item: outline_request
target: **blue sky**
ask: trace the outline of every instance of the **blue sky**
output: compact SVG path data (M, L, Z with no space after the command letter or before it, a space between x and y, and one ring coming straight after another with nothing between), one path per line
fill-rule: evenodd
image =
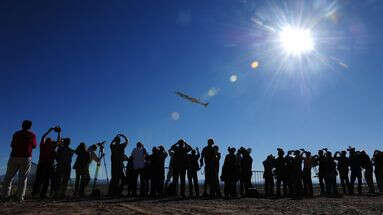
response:
M277 146L289 149L301 147L316 151L321 147L339 150L351 145L371 152L380 147L383 136L383 74L382 49L383 1L337 1L322 0L310 1L259 1L243 0L179 1L174 0L84 1L0 1L0 96L1 100L0 111L0 166L5 166L10 150L9 145L13 132L19 129L22 119L31 119L38 138L50 127L58 124L62 126L64 135L72 138L72 148L82 141L88 144L104 140L110 141L119 132L126 134L131 142L125 153L130 154L134 144L140 139L149 150L152 146L161 144L168 147L182 137L193 146L204 147L208 138L213 137L225 155L227 146L243 146L253 148L254 169L261 169L261 162L270 152L275 154ZM276 35L267 31L268 26L275 30L295 19L299 13L301 23L315 23L311 30L316 38L315 53L299 58L292 56L283 59L283 52L275 42ZM174 91L181 91L210 102L208 109L175 96ZM252 61L258 61L259 65L255 70L250 67ZM39 150L34 150L33 160L37 162ZM179 113L179 119L175 120L170 116L174 112ZM237 81L229 82L232 75L237 76ZM208 96L209 89L214 89L214 96Z

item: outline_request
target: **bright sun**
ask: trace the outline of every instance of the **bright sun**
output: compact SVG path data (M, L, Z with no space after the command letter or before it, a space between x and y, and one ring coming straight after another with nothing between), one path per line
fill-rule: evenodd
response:
M285 52L289 55L297 56L301 56L303 54L311 52L314 48L314 42L311 33L310 29L306 29L291 27L292 26L287 26L283 28L282 28L279 34L279 41L281 44Z

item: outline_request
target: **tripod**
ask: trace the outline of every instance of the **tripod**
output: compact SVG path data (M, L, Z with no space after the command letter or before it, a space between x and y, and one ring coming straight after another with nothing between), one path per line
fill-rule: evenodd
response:
M95 197L100 197L101 195L101 191L98 189L96 189L96 186L98 178L99 171L101 164L102 163L103 163L106 176L108 186L109 184L109 180L107 168L105 158L104 148L104 144L105 142L101 143L96 145L100 146L99 147L98 157L100 161L97 164L96 168L95 173L92 190L92 196Z

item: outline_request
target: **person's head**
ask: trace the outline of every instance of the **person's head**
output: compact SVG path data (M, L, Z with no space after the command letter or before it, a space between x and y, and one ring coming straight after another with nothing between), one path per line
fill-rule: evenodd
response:
M115 144L120 144L121 140L120 136L118 135L114 138L113 142L117 143Z
M161 151L165 151L165 149L163 145L159 145L158 149Z
M97 146L98 145L95 144L91 145L88 149L88 151L93 152L91 151L96 151L97 150ZM85 145L85 144L84 143L84 145Z
M279 157L283 157L284 155L284 150L282 148L278 148L277 151L278 151L278 155Z
M52 139L48 137L48 138L45 139L45 143L49 144L52 143Z
M229 154L235 154L236 150L233 146L233 149L232 147L228 147L228 150Z
M86 146L84 142L81 142L78 147L79 148L82 150L85 150L86 148Z
M138 148L142 148L143 146L144 145L140 142L137 142L136 147Z
M32 121L28 120L24 120L22 123L22 128L23 130L27 130L31 129L32 125Z
M332 153L329 151L327 151L326 154L327 157L332 157Z
M300 151L299 150L295 150L294 153L295 156L299 156L300 155Z
M152 149L152 153L156 153L158 151L157 147L153 147Z
M192 155L196 155L196 150L194 149L191 151Z
M347 152L345 151L341 151L340 154L342 157L346 157Z
M323 156L324 153L323 150L319 150L318 153L319 156Z
M306 157L311 157L311 152L306 151L306 153L305 151Z
M183 141L185 140L181 139L177 141L177 144L182 147L183 147L185 142Z
M208 138L208 146L210 146L214 145L214 140L210 138L209 140Z
M71 142L71 139L69 138L63 138L63 145L65 146L69 146Z

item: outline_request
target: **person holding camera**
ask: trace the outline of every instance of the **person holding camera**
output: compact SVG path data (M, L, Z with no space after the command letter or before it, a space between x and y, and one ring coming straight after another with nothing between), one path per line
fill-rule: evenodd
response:
M169 153L174 152L174 160L173 179L173 183L175 187L175 193L177 193L178 181L180 178L180 184L181 190L180 188L180 193L182 197L185 197L185 179L187 163L186 160L187 155L192 149L192 147L186 143L183 139L180 139L179 141L170 148Z
M33 185L32 196L39 194L41 199L47 198L47 191L51 180L51 187L53 187L54 166L55 152L57 145L61 138L61 128L58 126L49 129L42 137L40 143L40 150L39 161L37 167L35 180ZM53 141L51 138L47 137L51 131L57 132L57 142Z
M100 159L102 158L98 158L95 152L97 149L97 145L95 144L91 145L87 150L85 143L81 142L77 148L76 147L75 153L77 156L75 163L72 168L75 169L76 177L75 182L75 186L74 197L83 197L85 188L87 187L90 181L90 178L89 167L92 161L95 161L99 166L100 164Z
M126 160L125 149L128 144L128 139L125 135L121 134L118 134L113 140L110 145L111 155L111 180L109 185L109 189L108 193L112 196L116 196L121 195L122 190L125 178L124 169L124 163L122 163ZM121 143L121 142L121 138L123 138L125 142Z
M188 163L187 170L187 175L188 179L190 196L192 197L193 195L193 187L194 189L196 198L197 197L199 197L199 192L198 177L197 173L200 169L198 161L200 157L200 153L198 147L197 148L192 150L191 152L192 153L187 155L187 165Z
M347 152L345 151L340 151L342 152L337 151L334 155L334 159L337 160L337 167L339 174L341 186L342 186L343 194L347 194L347 190L349 194L350 193L350 189L349 170L350 162L348 158L346 156Z
M57 185L56 189L55 198L65 198L67 188L69 180L70 180L71 168L72 159L74 152L75 151L68 146L72 143L70 138L63 138L61 143L58 146L57 152L56 155L56 159L57 165L56 170L57 182L56 180Z
M35 134L30 130L32 126L32 122L28 120L24 120L22 124L22 129L14 133L11 144L11 152L10 157L8 161L6 173L4 178L2 187L3 191L2 193L5 200L9 198L12 186L12 181L17 172L19 177L17 195L18 201L23 201L25 196L27 181L27 177L31 170L32 160L31 162L32 154L32 150L37 146Z
M274 156L270 154L271 155L267 156L266 160L263 161L264 171L263 176L264 180L264 184L265 196L268 197L273 195L274 193L274 184L273 169L275 165L275 160Z

